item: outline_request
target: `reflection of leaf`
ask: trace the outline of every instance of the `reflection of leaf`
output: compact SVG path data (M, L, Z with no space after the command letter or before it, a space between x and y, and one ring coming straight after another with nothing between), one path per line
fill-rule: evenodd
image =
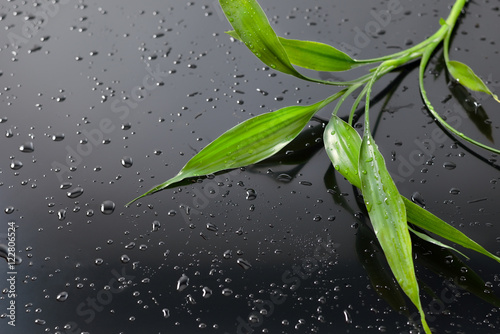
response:
M475 91L486 93L490 95L498 102L500 102L498 98L486 85L473 71L470 67L463 63L456 61L451 60L447 62L447 68L450 73L459 83L468 88Z
M385 258L375 235L371 229L366 224L362 223L357 230L356 239L356 252L360 261L367 273L374 290L391 306L394 311L399 312L402 310L408 315L408 311L405 300L400 287L395 281L387 266L387 262Z
M442 276L452 279L457 286L470 292L489 303L500 308L500 299L494 295L492 289L485 286L485 282L469 267L458 257L448 250L437 245L428 242L417 237L414 240L414 250L417 255L417 260L429 269Z
M488 122L489 118L485 110L474 98L466 89L465 87L458 83L454 83L449 86L450 91L467 113L469 117L483 135L493 142L492 131L492 127L490 122Z

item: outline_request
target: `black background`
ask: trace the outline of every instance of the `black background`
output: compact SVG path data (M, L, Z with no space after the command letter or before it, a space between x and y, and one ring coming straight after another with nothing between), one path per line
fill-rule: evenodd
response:
M1 333L243 333L250 322L255 333L408 333L415 328L376 294L359 259L365 248L361 236L368 230L352 187L330 168L328 157L321 149L321 121L313 121L292 149L294 153L249 167L157 193L125 209L124 203L177 173L189 158L227 129L255 115L295 104L309 104L329 96L333 88L310 84L265 68L241 43L233 42L223 32L231 28L214 1L62 1L50 7L14 0L1 3L0 64L0 160L1 244L6 240L8 222L16 222L17 253L22 262L17 268L16 328L8 326L5 314L0 320ZM384 97L371 107L376 139L402 194L410 197L418 191L429 210L448 221L495 254L500 252L497 156L455 140L444 133L422 107L415 67L410 67L388 101ZM439 28L439 18L448 15L451 1L390 1L397 9L386 23L376 14L387 9L388 2L341 1L265 1L261 2L279 36L315 40L343 48L359 59L385 55L418 43ZM424 308L439 314L428 316L429 325L441 333L499 333L499 309L448 281L461 275L439 276L418 258L416 262ZM451 57L468 64L497 91L499 86L498 53L499 1L469 2L452 42ZM426 81L429 96L440 113L454 119L459 130L494 147L500 141L498 104L490 97L475 93L465 103L468 115L449 86L438 52ZM468 251L468 265L492 288L498 290L499 263ZM0 314L5 313L9 301L7 279L1 279ZM363 72L358 69L352 73L312 74L323 78L350 79ZM376 85L375 93L381 92L398 74L389 74ZM101 203L112 200L116 207L112 214L102 214ZM189 285L180 292L177 285L183 274L189 278ZM31 141L34 151L22 152L19 146ZM82 188L84 193L73 199L66 194ZM435 250L437 263L451 260ZM441 298L441 303L432 300L424 286ZM324 109L317 116L327 120L332 109ZM484 114L471 106L473 97L483 108ZM268 314L254 316L261 304ZM66 301L57 301L61 292L67 292ZM6 261L1 263L2 272L8 272ZM246 271L238 261L252 265ZM204 287L211 289L212 295L203 294ZM410 314L416 309L407 301ZM20 170L10 167L22 162ZM348 114L347 103L341 114Z

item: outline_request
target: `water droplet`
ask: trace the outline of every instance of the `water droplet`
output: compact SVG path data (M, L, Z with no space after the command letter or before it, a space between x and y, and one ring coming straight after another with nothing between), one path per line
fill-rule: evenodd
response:
M425 208L425 201L422 195L418 192L414 192L411 197L411 200L415 203Z
M113 201L109 200L106 200L102 202L100 209L103 214L108 215L112 214L114 212L115 208L115 204Z
M53 141L60 141L64 140L65 136L65 134L63 133L59 133L52 135L52 137L51 137Z
M279 174L277 178L278 181L281 182L287 183L291 181L292 180L292 176L288 175L289 174L281 173L283 174Z
M96 265L100 265L103 264L104 260L101 258L96 258L94 262Z
M449 193L453 195L457 195L460 194L460 189L456 188L451 188L449 192Z
M444 168L450 170L452 170L456 168L456 164L453 162L444 162L443 165Z
M215 224L211 223L207 223L206 226L207 230L215 232L218 231L218 227Z
M222 291L222 295L227 297L232 295L233 293L233 291L232 290L228 288L224 288Z
M58 217L58 220L63 221L66 217L66 210L64 209L60 209L60 211L59 209L57 213Z
M4 211L6 214L10 214L14 212L15 208L13 206L9 206L5 208Z
M83 194L84 190L84 189L80 187L77 187L72 190L67 192L67 196L70 198L76 198Z
M152 227L152 231L154 232L158 231L161 226L160 222L156 220L154 222L153 220Z
M188 287L189 283L189 277L184 274L182 274L182 275L179 279L177 283L177 291L181 292L182 291Z
M170 313L169 309L165 308L163 310L162 308L162 313L164 318L168 318L170 317Z
M41 325L45 325L46 323L46 321L41 319L37 319L36 318L35 323Z
M251 268L252 267L250 263L246 260L242 258L238 258L237 260L237 264L241 266L243 269L247 270Z
M20 151L26 153L30 153L34 151L34 146L33 142L27 141L29 142L26 142L22 145L19 148Z
M10 166L11 169L16 170L20 170L18 169L22 168L23 164L21 161L17 160L12 160Z
M223 257L226 259L230 259L232 256L232 252L231 250L227 250L223 253Z
M129 256L125 254L121 255L120 259L122 263L128 263L130 260Z
M255 200L257 196L257 195L254 189L250 189L246 190L246 195L247 193L246 198L248 200Z
M205 286L202 291L202 294L203 298L207 298L211 297L213 293L211 289Z
M64 292L60 292L57 296L56 298L57 300L58 301L63 302L67 300L69 295L67 292L63 291Z
M344 314L344 318L346 323L351 324L352 322L352 320L351 316L347 310L344 310L343 312Z
M126 156L122 158L121 161L122 166L126 167L124 168L129 168L133 165L133 161L131 157L130 156Z

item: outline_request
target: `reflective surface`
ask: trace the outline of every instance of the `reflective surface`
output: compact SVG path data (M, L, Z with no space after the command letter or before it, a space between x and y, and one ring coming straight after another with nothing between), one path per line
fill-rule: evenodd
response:
M141 1L60 1L52 6L15 1L1 3L0 66L0 201L3 205L1 243L6 246L9 222L16 226L15 240L18 263L13 276L6 261L1 262L0 329L2 333L345 333L416 333L408 317L417 320L415 309L398 293L352 187L333 171L321 145L322 119L328 120L331 110L323 110L298 139L276 157L247 168L223 173L154 194L125 209L124 203L177 173L189 158L228 128L254 115L295 104L311 104L329 95L332 88L309 84L266 69L245 47L222 33L230 28L214 1ZM499 254L498 157L456 141L436 125L423 108L414 65L386 77L376 87L377 93L387 89L372 109L375 137L401 192L454 225L495 254ZM437 29L439 18L447 16L449 2L392 2L367 5L361 1L265 1L261 2L278 34L292 38L316 40L340 47L359 59L384 55L419 42ZM470 261L416 240L417 271L430 326L442 333L497 333L499 326L498 300L489 291L499 291L499 263L467 251ZM437 53L426 81L429 97L441 113L462 132L493 146L500 141L498 104L481 94L469 94L450 84ZM498 94L500 75L498 68L498 2L482 1L470 3L453 40L451 56L470 65ZM318 75L322 78L350 79L361 71ZM16 302L16 327L9 326L9 301ZM10 277L15 276L17 298L9 298ZM406 303L408 309L400 314L395 311Z

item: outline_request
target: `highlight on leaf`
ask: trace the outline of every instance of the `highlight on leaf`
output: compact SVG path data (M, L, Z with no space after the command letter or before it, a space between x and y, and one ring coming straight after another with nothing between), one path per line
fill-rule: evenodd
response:
M468 88L474 91L482 92L491 95L496 101L500 103L498 96L493 93L487 86L474 72L470 67L463 63L456 61L451 60L446 62L447 68L450 73L459 83Z

